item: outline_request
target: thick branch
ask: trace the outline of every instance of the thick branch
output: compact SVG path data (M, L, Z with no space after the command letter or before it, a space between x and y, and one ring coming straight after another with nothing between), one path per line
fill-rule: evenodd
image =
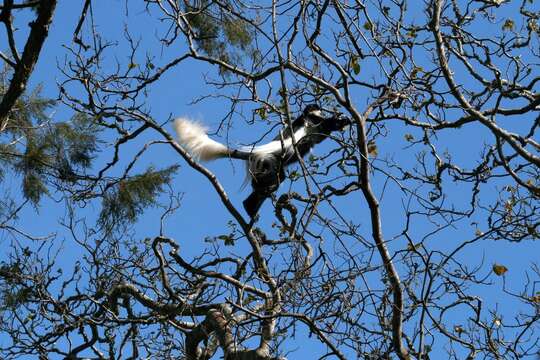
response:
M199 306L195 307L185 303L179 303L175 304L171 303L164 303L154 300L142 293L132 284L120 284L113 288L108 297L108 304L115 312L117 306L118 300L121 296L125 296L127 295L132 297L144 306L164 315L204 315L213 307L212 305L206 306Z
M31 23L31 30L28 38L20 61L15 69L14 74L9 87L0 104L0 133L4 130L8 123L7 118L9 113L12 109L18 99L24 91L30 76L37 61L44 42L48 34L49 26L51 22L57 2L56 0L42 0L37 11L37 17L35 21Z
M363 194L368 204L370 212L372 235L379 253L383 261L384 266L391 285L393 297L392 320L392 340L396 353L401 360L409 359L408 351L403 344L402 339L403 327L403 292L401 288L401 281L383 237L379 203L371 187L369 174L370 174L365 124L365 120L373 110L378 102L374 102L361 117L354 111L355 118L359 119L357 128L358 132L358 145L361 155L361 159L359 180Z

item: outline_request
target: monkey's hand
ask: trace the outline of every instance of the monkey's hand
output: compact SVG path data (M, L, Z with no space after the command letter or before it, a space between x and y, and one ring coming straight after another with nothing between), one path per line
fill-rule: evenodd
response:
M341 113L337 113L335 117L335 122L336 128L337 130L341 130L345 128L347 126L352 125L352 120L347 116Z

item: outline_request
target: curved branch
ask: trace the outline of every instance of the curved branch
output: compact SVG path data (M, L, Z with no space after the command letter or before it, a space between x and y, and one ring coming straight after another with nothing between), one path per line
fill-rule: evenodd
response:
M446 55L444 40L440 28L440 20L442 9L442 0L434 0L433 19L431 25L431 29L434 35L436 43L436 48L440 66L447 84L452 94L467 113L476 118L485 126L493 132L493 134L502 138L519 154L524 158L537 166L540 166L540 157L537 156L525 150L518 142L512 134L501 128L488 118L480 111L476 109L471 105L460 91L453 77Z

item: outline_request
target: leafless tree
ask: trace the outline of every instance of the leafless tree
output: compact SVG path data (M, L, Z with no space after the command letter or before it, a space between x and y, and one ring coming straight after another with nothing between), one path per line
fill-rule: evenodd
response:
M46 358L101 358L270 359L303 357L307 352L317 358L414 359L521 359L537 356L540 342L540 268L524 253L529 268L519 283L508 281L504 257L496 263L483 259L482 250L503 243L517 247L539 240L540 171L539 16L532 1L486 0L408 2L404 0L330 1L149 0L125 4L124 38L112 39L97 30L106 17L92 10L97 0L81 3L81 15L61 70L60 101L93 126L111 146L103 147L95 168L74 169L71 181L62 183L59 191L68 207L62 230L71 236L61 246L77 246L83 253L76 262L60 266L58 239L14 241L0 271L3 298L0 348L4 358L17 358L30 354ZM288 125L307 103L319 102L328 110L345 112L355 125L333 137L330 144L289 170L288 179L252 224L215 174L174 140L168 119L158 118L148 98L167 76L176 76L195 62L204 68L207 93L194 96L193 103L226 104L216 135L261 133L247 141L265 141L265 134ZM183 196L175 174L176 165L134 172L156 147L166 147L187 174L203 175L207 188L215 192L230 217L229 228L207 230L224 234L204 239L190 238L170 225L182 224ZM160 229L148 237L137 232L139 222L155 222ZM143 209L156 205L161 216L146 217ZM99 217L89 216L88 206L101 204ZM9 65L17 66L15 49L11 57L1 56ZM197 256L187 254L185 248L197 247ZM20 5L5 3L3 13ZM494 297L509 305L500 310ZM9 17L1 16L9 34Z

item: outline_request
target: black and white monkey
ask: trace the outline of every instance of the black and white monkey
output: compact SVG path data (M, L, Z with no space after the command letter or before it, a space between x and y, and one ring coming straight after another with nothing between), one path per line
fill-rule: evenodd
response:
M334 131L340 131L352 122L349 118L339 113L333 115L329 117L324 117L321 108L315 104L311 104L306 107L301 115L292 122L292 130L288 126L270 142L264 145L232 149L209 138L204 127L185 118L179 118L175 120L174 125L180 144L184 146L193 157L203 161L208 161L220 158L233 158L247 161L247 168L253 191L243 202L244 207L251 219L256 215L264 200L277 190L280 184L285 178L285 168L298 160L291 134L294 134L294 142L299 155L303 157L317 144L323 141Z

